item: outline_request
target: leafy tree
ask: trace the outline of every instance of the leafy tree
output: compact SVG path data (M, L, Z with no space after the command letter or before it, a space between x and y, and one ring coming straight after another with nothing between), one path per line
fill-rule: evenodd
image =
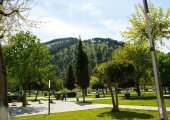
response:
M82 90L83 98L84 103L85 101L85 92L88 86L89 86L90 80L88 68L88 58L86 54L83 50L82 46L82 42L83 41L79 40L78 49L77 47L76 62L75 66L76 70L76 76L77 84Z
M92 85L92 89L98 89L96 90L100 89L104 89L104 85L99 82L97 82Z
M155 43L158 42L163 43L162 40L164 38L169 38L170 32L169 28L170 26L170 11L168 8L164 14L163 9L162 7L157 8L150 2L149 6L148 4L149 10L149 14L151 21L151 30L152 38ZM131 25L132 26L128 27L126 31L122 33L123 37L131 41L145 41L149 39L147 32L147 26L145 18L145 13L143 5L139 4L135 5L135 13L131 14L130 18L129 16L129 21Z
M164 90L166 94L166 90L167 88L170 93L170 53L166 54L162 53L160 53L158 58L160 71L160 76L162 81L162 85L164 89Z
M149 50L147 46L148 46L148 43L144 42L141 46L141 43L137 42L135 42L131 44L125 44L124 47L117 49L113 52L112 57L114 59L123 59L133 61L136 68L135 71L135 73L132 79L136 80L135 81L136 86L137 90L138 96L140 96L140 89L141 79L143 79L146 75L147 70L150 70L151 66L150 59Z
M65 81L65 87L70 90L74 89L76 87L75 84L75 79L72 65L69 65L69 67L67 73L67 77Z
M118 87L121 88L126 88L135 87L135 82L133 78L129 78L125 81L120 82Z
M94 70L96 77L97 77L101 76L104 81L107 85L108 89L109 88L111 95L113 107L112 111L119 111L118 104L118 86L121 81L125 80L133 73L135 68L132 62L131 61L123 60L111 60L113 61L109 61L101 64L94 69ZM112 87L116 88L115 89L115 95L114 95Z
M21 32L13 36L9 44L5 47L4 52L5 59L9 75L13 78L20 81L20 86L21 84L23 91L24 89L23 98L23 106L26 106L26 90L28 89L28 85L33 82L41 82L42 78L46 77L50 67L49 63L51 58L48 51L46 46L40 43L40 41L37 37L33 35L29 32Z
M4 62L2 47L1 41L2 42L4 38L9 38L11 35L11 33L15 32L23 28L23 26L32 27L36 25L35 21L29 20L27 18L29 14L30 10L30 6L31 0L21 0L23 1L16 0L10 1L12 0L1 0L0 3L0 39L1 40L0 45L0 66L4 66L2 67L0 67L0 100L2 103L2 105L8 107L7 96L7 87L6 72L6 68Z

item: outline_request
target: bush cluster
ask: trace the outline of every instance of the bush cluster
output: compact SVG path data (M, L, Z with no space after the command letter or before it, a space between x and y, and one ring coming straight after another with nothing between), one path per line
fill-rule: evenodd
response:
M67 97L76 97L77 93L75 92L67 92Z
M54 95L56 99L57 100L61 99L61 92L55 92Z
M15 100L20 101L22 101L22 96L18 94L13 94L15 95L10 95L6 98L8 98L8 102L11 102Z

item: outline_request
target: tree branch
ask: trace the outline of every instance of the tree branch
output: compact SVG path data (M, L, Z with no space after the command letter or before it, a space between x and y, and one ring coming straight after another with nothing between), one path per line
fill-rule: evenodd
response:
M9 13L5 13L4 11L0 10L0 14L7 17L11 15L16 12L16 13L20 11L18 10L13 10L13 11Z

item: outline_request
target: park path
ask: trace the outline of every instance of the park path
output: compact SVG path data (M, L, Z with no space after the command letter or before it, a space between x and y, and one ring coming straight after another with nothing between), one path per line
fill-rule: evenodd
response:
M112 105L110 104L100 104L82 103L77 103L76 104L75 99L67 99L67 101L56 100L52 100L56 103L51 103L50 106L51 106L50 111L51 113L55 113L71 111L84 110L90 109L103 108L108 107L112 107ZM9 103L9 110L10 116L26 116L30 115L47 114L48 112L48 101L43 101L42 100L43 104L39 104L38 102L30 102L30 104L32 104L27 107L22 107L22 103L20 102L17 103L17 106L12 106L12 103ZM120 108L138 109L147 110L158 110L158 108L157 107L147 106L141 106L123 105L119 105ZM167 107L167 111L170 111L170 107Z

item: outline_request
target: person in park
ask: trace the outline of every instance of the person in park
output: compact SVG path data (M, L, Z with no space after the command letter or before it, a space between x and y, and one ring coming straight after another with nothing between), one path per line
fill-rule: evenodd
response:
M65 98L65 102L66 100L67 92L65 90L62 94L62 102Z

